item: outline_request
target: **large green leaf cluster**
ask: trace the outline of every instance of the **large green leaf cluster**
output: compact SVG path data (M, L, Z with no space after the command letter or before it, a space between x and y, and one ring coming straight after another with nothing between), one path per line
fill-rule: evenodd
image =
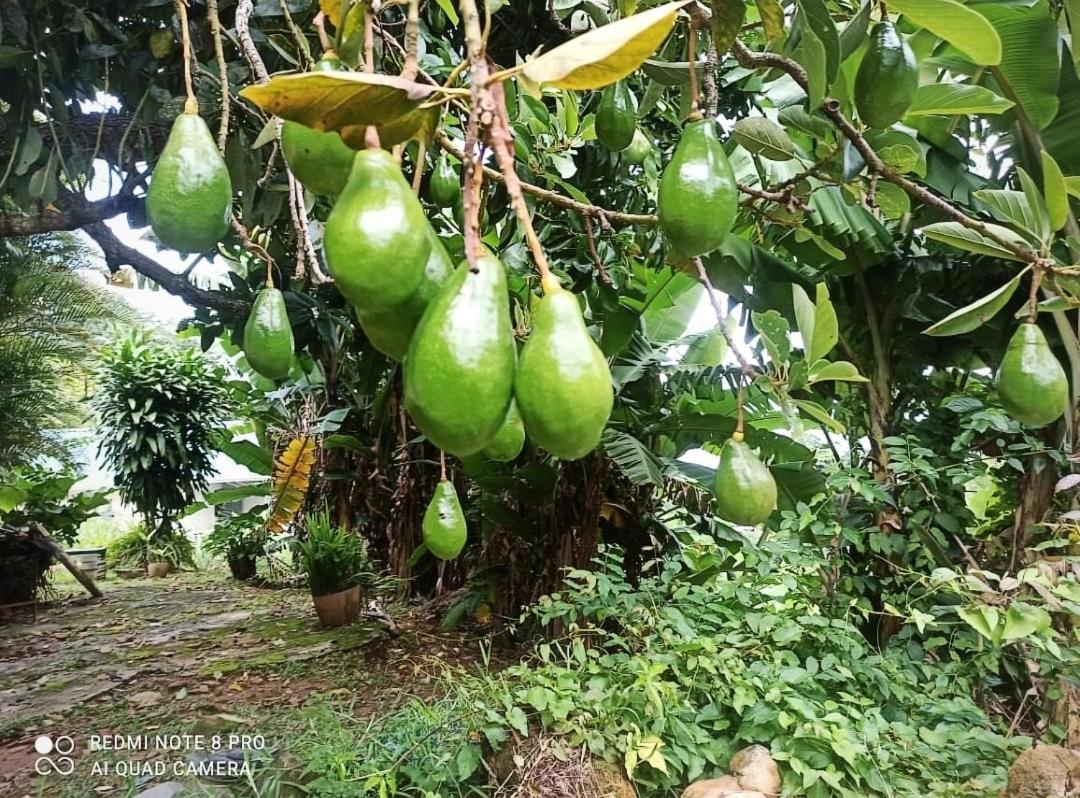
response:
M103 351L92 404L100 423L99 451L112 472L121 497L145 517L152 534L168 531L171 521L204 491L213 472L214 442L227 417L222 368L215 366L195 349L164 344L142 336L129 336Z

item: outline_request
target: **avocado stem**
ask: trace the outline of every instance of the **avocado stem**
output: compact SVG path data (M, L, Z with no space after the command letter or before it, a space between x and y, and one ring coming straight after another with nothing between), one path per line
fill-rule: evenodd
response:
M688 64L690 108L689 119L694 122L701 118L699 107L699 94L697 82L696 65L697 59L696 55L697 47L696 41L697 29L697 16L691 15L689 22L687 41L687 58Z
M736 427L732 437L737 441L742 441L744 437L744 374L740 372L738 380L737 407L737 416Z
M191 68L191 44L188 23L186 0L175 0L182 36L184 76L187 97L184 108L184 113L198 114L198 103L193 88Z
M447 477L446 458L444 451L440 450L440 478L443 482L447 481Z

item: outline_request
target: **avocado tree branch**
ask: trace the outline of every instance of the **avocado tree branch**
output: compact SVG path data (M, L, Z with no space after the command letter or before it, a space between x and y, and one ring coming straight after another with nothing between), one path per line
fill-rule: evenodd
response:
M224 55L222 33L218 7L218 0L207 0L207 15L209 20L219 74L219 91L221 99L221 114L217 141L219 150L224 155L226 146L230 119L231 100L229 86L227 63Z
M200 288L191 283L182 275L171 271L153 259L126 245L112 232L104 222L98 221L82 227L102 250L107 266L113 273L128 264L137 272L152 280L169 293L180 297L191 305L206 307L231 314L245 314L248 309L247 303L232 299L222 294Z
M708 274L701 257L694 257L692 260L698 275L699 282L704 286L706 293L717 319L718 327L728 346L738 362L742 372L748 378L752 379L758 375L757 371L736 344L727 326L727 315L721 306L715 289Z
M82 199L80 195L70 194L62 195L54 206L46 206L36 215L0 214L0 238L23 236L62 231L72 231L92 223L99 222L141 207L144 199L123 191L115 195L93 202Z
M1010 238L999 234L982 222L968 215L954 205L925 187L906 178L889 167L874 150L855 126L842 112L838 101L827 97L820 107L823 112L858 151L870 171L905 191L912 199L933 208L946 217L980 234L1015 255L1024 262L1033 264L1038 268L1046 268L1048 264L1038 253ZM793 60L777 53L753 51L737 40L732 47L732 51L740 65L747 69L774 68L787 73L803 90L809 93L809 78L803 67Z

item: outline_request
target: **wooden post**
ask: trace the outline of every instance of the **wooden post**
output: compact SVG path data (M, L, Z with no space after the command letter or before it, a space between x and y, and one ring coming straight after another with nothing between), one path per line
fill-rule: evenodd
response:
M93 597L100 598L104 596L92 579L75 564L48 533L41 524L35 522L30 525L31 532L40 537L45 547L80 583Z

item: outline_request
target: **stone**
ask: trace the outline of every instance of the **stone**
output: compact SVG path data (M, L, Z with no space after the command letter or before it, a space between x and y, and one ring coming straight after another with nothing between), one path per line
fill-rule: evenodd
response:
M698 781L691 784L683 791L681 798L727 798L731 795L742 790L741 786L735 776L723 776L718 778Z
M1007 785L999 798L1062 798L1074 794L1074 790L1080 789L1080 753L1057 746L1040 746L1021 753L1009 769Z
M738 780L740 786L743 790L760 792L768 796L780 795L781 789L781 779L778 766L767 748L755 744L742 749L733 756L729 764L729 770Z

